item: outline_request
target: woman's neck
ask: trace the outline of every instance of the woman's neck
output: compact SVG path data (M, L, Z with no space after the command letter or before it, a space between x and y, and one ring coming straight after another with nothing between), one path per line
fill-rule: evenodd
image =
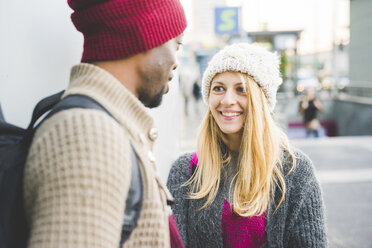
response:
M236 134L231 134L227 135L227 144L226 144L228 148L232 151L234 151L238 152L240 147L242 135L242 133L234 133Z

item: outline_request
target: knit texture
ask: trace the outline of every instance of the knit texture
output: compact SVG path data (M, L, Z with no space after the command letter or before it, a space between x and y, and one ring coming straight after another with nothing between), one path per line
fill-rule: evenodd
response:
M275 213L276 203L278 203L281 197L280 190L277 188L269 208L266 213L266 221L265 225L266 239L265 247L281 248L288 247L299 247L303 248L312 247L316 248L323 247L327 247L327 241L324 210L322 195L319 183L315 176L313 166L309 158L300 151L296 149L297 164L293 172L285 178L287 188L286 197L284 201ZM208 207L202 210L198 210L203 204L205 200L193 200L187 199L189 187L179 187L190 178L190 162L192 154L186 154L182 156L173 164L169 175L167 184L176 201L172 208L174 212L178 227L186 247L224 247L221 229L221 217L224 198L229 197L226 187L222 187L226 182L226 178L222 177L218 193L213 203ZM291 165L287 155L284 158L283 174L287 174Z
M208 105L208 101L210 92L211 82L217 74L229 71L232 72L238 72L245 73L252 77L262 89L270 107L271 111L274 109L276 102L276 93L278 88L282 81L279 70L280 61L277 55L268 51L264 48L258 45L243 43L239 43L227 46L214 55L210 61L203 75L202 84L202 94L204 102Z
M81 0L68 0L69 5L74 11L71 16L73 22L78 31L82 33L84 37L84 49L81 62L93 61L112 60L128 57L154 48L164 43L181 34L185 29L187 24L185 14L182 6L179 0L98 0L93 1Z
M221 222L222 230L223 241L224 247L245 248L243 247L258 248L263 247L266 241L265 236L265 212L260 216L246 217L242 217L232 211L233 207L228 201L224 200L223 205Z
M102 111L76 108L62 111L54 115L39 127L33 140L28 157L24 177L24 195L26 215L30 222L31 232L29 247L114 247L118 247L121 232L126 198L131 178L130 143L138 155L143 187L143 204L136 227L123 247L169 247L169 230L165 196L158 177L155 163L150 160L153 144L148 135L154 123L143 104L109 73L93 65L81 64L72 68L70 84L65 94L85 94L95 99L101 104L114 116L115 120Z
M235 247L237 248L242 247L259 248L263 246L265 242L265 218L266 214L264 212L261 216L243 217L233 212L233 205L225 198L223 202L221 221L221 230L224 247ZM229 193L231 183L237 171L237 167L238 153L236 152L230 151L231 155L230 163L223 166L222 169L223 182L221 185L225 189L220 190L218 194L227 194L227 198L232 202L233 200L231 196L233 192ZM198 164L197 153L192 154L190 168L191 166L190 176Z

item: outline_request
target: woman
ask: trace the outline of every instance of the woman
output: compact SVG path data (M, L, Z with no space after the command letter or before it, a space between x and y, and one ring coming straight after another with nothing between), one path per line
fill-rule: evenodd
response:
M258 46L246 44L236 44L226 47L214 56L209 63L202 80L202 95L209 108L199 130L196 154L187 154L180 157L172 166L168 180L168 186L176 200L173 209L180 232L186 247L325 247L327 242L324 219L324 212L320 186L314 174L314 168L309 158L300 151L290 147L287 138L274 122L271 113L275 105L277 88L281 81L279 73L279 60L276 55Z
M307 88L305 92L305 95L302 100L300 104L299 112L304 114L303 115L304 119L304 124L306 131L306 136L309 137L313 136L317 138L319 135L320 124L318 119L317 116L319 111L323 112L323 106L321 102L315 95L315 90L312 88Z

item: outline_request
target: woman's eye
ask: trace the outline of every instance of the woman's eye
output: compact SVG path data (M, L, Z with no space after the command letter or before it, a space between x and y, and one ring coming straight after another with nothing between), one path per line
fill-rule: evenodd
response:
M222 86L215 86L214 88L213 86L213 91L218 92L220 92L224 90Z
M246 93L246 91L244 87L239 87L238 86L237 91L241 93Z

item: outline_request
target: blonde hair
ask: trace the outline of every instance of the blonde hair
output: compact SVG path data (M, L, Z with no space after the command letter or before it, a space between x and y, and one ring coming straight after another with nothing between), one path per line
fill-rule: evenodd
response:
M282 170L283 151L287 150L292 158L293 163L292 170L295 164L295 157L289 146L288 140L286 136L276 124L271 115L267 101L262 90L254 80L245 74L241 74L243 82L245 82L248 102L247 110L239 153L238 166L238 171L234 178L233 205L234 212L244 217L260 215L267 210L274 194L274 190L277 185L283 194L276 208L277 209L283 201L285 196L286 188L284 177ZM210 205L214 200L217 194L221 178L221 165L229 161L231 157L230 153L224 161L221 146L226 145L226 138L215 121L209 108L200 128L197 143L198 165L193 175L184 185L191 185L189 199L206 199L202 209Z

